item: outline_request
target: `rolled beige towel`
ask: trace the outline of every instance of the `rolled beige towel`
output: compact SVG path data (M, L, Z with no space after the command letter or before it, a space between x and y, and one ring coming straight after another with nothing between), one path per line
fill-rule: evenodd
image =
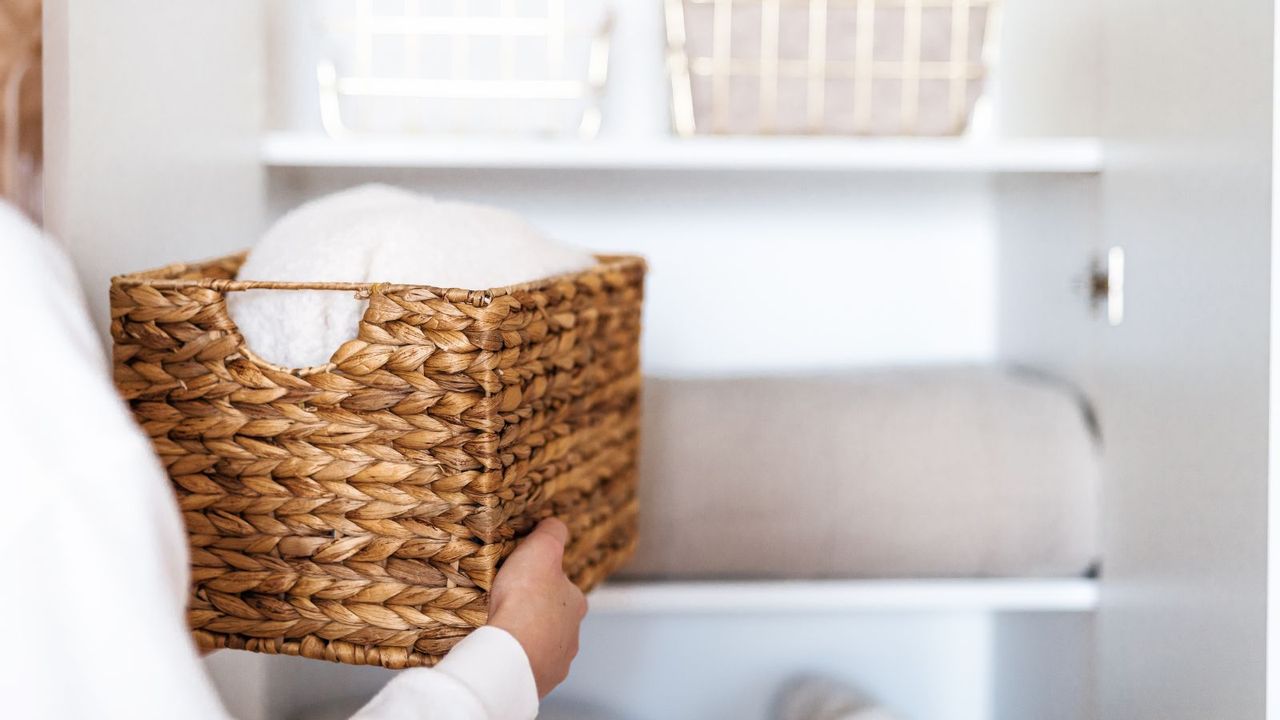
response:
M1098 557L1099 457L1087 412L1069 388L1036 377L980 368L918 368L811 377L704 380L647 379L640 488L642 507L639 549L623 575L650 578L803 578L1073 576L1084 573Z

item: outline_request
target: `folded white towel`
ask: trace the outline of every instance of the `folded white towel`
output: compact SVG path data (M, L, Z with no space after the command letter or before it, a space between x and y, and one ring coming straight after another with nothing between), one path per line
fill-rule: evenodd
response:
M242 280L403 283L485 290L586 269L596 261L588 252L551 241L515 214L494 208L462 202L439 200L383 185L366 185L330 195L303 205L281 218L250 252L237 277ZM265 360L288 367L323 365L345 341L355 338L366 304L348 292L260 290L229 294L228 311L252 350Z

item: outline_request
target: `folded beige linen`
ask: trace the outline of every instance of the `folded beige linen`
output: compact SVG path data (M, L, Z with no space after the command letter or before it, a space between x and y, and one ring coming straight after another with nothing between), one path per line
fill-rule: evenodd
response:
M952 367L866 371L824 376L709 380L647 379L640 490L642 504L640 546L623 576L685 578L791 578L1071 576L1085 572L1098 557L1099 456L1086 407L1068 387L1033 376L987 368Z

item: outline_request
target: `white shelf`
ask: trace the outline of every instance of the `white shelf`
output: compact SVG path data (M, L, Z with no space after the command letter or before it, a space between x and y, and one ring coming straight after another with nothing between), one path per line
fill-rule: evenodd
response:
M1034 612L1091 612L1098 604L1098 583L1085 579L985 579L981 580L892 580L608 583L589 594L590 612L608 614L640 614L722 612L759 612L940 611L963 610Z
M359 137L337 140L318 134L276 133L265 135L260 147L261 161L270 167L391 168L436 168L678 170L768 170L888 172L1077 173L1097 173L1103 169L1102 144L1097 138L1052 138L988 141L963 139L729 138L573 141L486 141L468 138L454 140L383 137Z

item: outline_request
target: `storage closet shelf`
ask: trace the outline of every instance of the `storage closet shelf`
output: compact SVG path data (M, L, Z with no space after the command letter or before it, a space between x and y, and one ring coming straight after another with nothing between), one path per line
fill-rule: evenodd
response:
M610 614L649 614L715 612L852 612L986 611L1019 612L1091 612L1098 607L1098 584L1091 579L982 579L978 580L878 580L643 582L607 583L588 596L592 613Z
M265 135L259 152L263 163L270 167L433 168L672 170L705 170L712 171L763 170L877 172L1096 173L1103 169L1102 141L1089 137L988 140L937 138L712 138L601 139L593 142L456 139L429 139L406 137L355 137L339 140L316 134L281 132Z

